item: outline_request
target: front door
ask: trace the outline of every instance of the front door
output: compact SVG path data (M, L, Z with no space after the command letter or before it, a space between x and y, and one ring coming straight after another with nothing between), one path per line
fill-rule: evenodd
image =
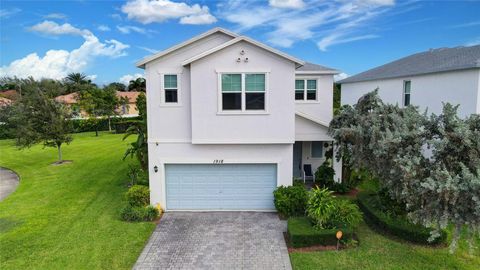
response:
M301 141L297 141L294 143L293 150L293 176L296 177L301 177L302 156L302 143Z

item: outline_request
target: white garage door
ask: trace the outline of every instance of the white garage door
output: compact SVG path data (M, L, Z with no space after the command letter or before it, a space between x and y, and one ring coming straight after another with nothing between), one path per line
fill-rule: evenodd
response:
M166 166L165 170L166 180L166 192L167 210L274 210L273 197L273 192L277 183L276 174L276 164L223 164L219 165L205 164L171 164Z

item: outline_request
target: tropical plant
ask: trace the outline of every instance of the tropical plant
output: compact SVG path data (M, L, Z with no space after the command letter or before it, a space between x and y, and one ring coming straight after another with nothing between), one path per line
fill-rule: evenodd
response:
M306 210L307 216L313 220L314 226L318 229L326 229L330 225L332 214L333 216L335 209L336 211L334 197L332 196L332 192L327 189L313 188L309 193Z
M130 80L128 87L128 91L134 91L145 92L146 90L146 81L145 79L140 77L133 80Z
M331 218L332 225L337 228L354 228L358 226L361 222L363 218L362 214L358 206L350 201L346 200L336 200L335 205L335 210L332 215Z
M136 141L131 143L129 148L126 151L123 158L124 159L129 156L132 157L136 156L143 170L146 171L148 170L148 149L147 126L146 101L145 95L139 95L136 102L136 106L139 110L140 120L135 122L130 125L125 134L123 140L127 138L132 135L137 135Z
M354 107L344 106L339 115L335 116L330 125L330 134L336 139L339 149L337 158L344 156L343 161L355 169L367 169L373 177L379 179L382 187L386 189L390 197L397 202L406 206L407 216L411 222L436 229L432 231L431 242L440 235L441 230L452 224L455 228L451 244L451 253L455 250L462 228L467 229L466 235L473 251L473 240L480 230L480 117L476 114L461 120L457 115L458 106L444 104L442 114L428 117L426 113L422 114L413 106L401 108L396 105L384 104L375 91L362 97Z

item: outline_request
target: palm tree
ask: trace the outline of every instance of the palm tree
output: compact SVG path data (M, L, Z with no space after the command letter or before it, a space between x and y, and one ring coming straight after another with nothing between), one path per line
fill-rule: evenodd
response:
M134 80L132 80L130 81L128 87L128 91L136 91L145 92L146 90L146 80L143 78L138 78Z
M87 78L87 75L83 73L69 73L65 78L66 83L74 84L78 84L78 85L82 84L86 84L90 82Z

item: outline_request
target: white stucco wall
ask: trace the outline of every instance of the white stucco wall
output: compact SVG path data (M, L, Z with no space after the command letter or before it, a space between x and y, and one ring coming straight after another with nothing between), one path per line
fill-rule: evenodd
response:
M222 50L205 57L191 64L191 94L192 140L194 144L203 143L224 143L228 144L259 143L271 144L280 143L294 143L294 90L294 77L295 63L246 42L240 42ZM223 112L218 109L221 101L219 73L252 72L266 73L266 100L265 104L266 112L261 111L231 112ZM248 62L236 62L239 57L243 59L248 58ZM245 53L241 56L242 49Z
M342 84L342 92L341 99L342 105L347 104L352 105L356 103L361 96L379 87L379 94L383 101L389 103L403 105L403 83L406 79L411 81L411 104L419 107L422 112L428 108L428 112L439 114L442 110L442 102L449 102L455 105L460 104L459 111L459 115L463 117L480 112L479 93L479 69L473 69L469 70L454 71L399 78L381 80L365 82L349 83Z
M166 206L164 165L167 164L195 163L200 164L213 164L213 160L222 160L223 164L254 163L273 163L277 164L277 185L292 185L292 166L293 158L292 154L293 148L293 144L269 144L255 145L251 144L247 145L203 145L187 143L164 143L154 144L150 143L149 148L150 180L151 200L151 204L160 203L164 208L169 206ZM154 172L154 166L158 166L158 172Z
M190 98L190 76L189 67L183 67L182 62L200 53L217 46L233 38L221 33L217 33L202 39L147 64L145 70L147 85L147 102L148 124L148 132L150 141L169 141L174 142L191 140L191 121ZM180 105L161 105L162 96L162 74L178 74L180 83L179 96Z
M333 75L303 75L297 74L295 78L298 79L317 79L317 101L295 101L295 107L296 111L302 112L322 121L328 123L330 122L333 116Z

